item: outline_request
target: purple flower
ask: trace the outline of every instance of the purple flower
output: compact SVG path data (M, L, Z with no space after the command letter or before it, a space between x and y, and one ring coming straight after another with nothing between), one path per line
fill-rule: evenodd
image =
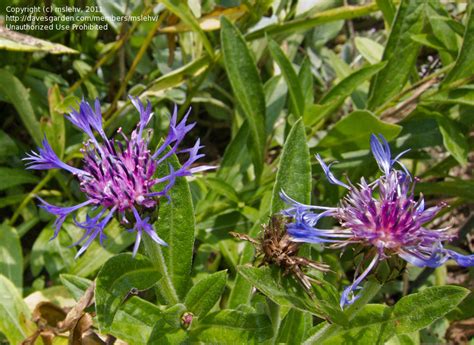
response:
M84 155L83 168L79 169L62 162L54 152L45 138L43 142L43 148L39 148L39 153L33 152L25 158L27 168L36 170L62 168L72 173L79 180L80 188L87 196L87 201L71 207L61 207L50 204L40 198L42 208L56 216L54 238L56 237L66 217L84 206L92 206L84 222L79 222L74 218L76 225L84 230L84 235L76 244L82 245L76 256L81 255L89 246L95 238L99 237L101 244L105 237L104 229L113 216L117 216L122 224L128 225L137 235L133 253L137 252L143 232L162 246L167 244L157 236L149 217L141 217L142 214L155 208L160 197L169 197L168 193L174 184L177 177L191 175L196 172L214 168L209 166L192 167L193 163L204 155L198 153L201 147L199 139L192 148L179 151L178 148L187 133L193 128L194 124L186 125L188 114L177 124L177 108L175 107L170 123L169 132L163 143L153 153L148 147L152 130L146 130L147 125L153 115L149 101L145 107L139 99L130 97L132 103L139 112L140 118L137 127L129 138L122 133L121 128L117 131L124 141L107 138L102 126L102 117L99 100L96 100L94 109L83 99L79 105L79 110L73 110L67 117L72 124L87 134L89 138L81 151ZM164 176L156 176L158 164L166 164L165 160L172 155L181 153L187 155L187 159L179 169L175 170L170 166L170 172ZM94 131L100 135L101 143L95 138Z
M465 267L474 265L474 255L463 255L443 247L442 242L451 240L454 236L449 228L430 230L423 226L434 219L437 214L445 205L441 204L426 209L422 194L416 201L414 193L415 180L410 176L406 168L398 160L406 151L392 159L388 142L381 136L372 135L370 142L372 153L383 175L369 184L363 177L357 186L338 180L330 171L331 165L327 166L318 155L316 157L330 183L345 187L349 191L338 207L321 207L301 204L282 193L281 196L291 207L282 212L294 218L294 222L288 226L288 231L293 241L324 244L329 242L334 247L342 247L352 243L360 243L374 248L374 256L365 270L356 277L353 283L344 289L341 299L341 307L352 303L359 297L353 294L362 281L376 265L380 261L393 255L397 255L411 264L421 267L438 267L450 259L454 259L458 264ZM341 227L336 229L320 229L316 227L320 218L329 216L336 219ZM395 162L402 167L402 171L394 168Z

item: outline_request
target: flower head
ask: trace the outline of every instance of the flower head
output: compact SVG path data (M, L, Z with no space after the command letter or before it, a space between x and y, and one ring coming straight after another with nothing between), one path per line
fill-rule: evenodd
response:
M81 255L98 235L101 241L105 238L104 229L113 216L118 216L122 224L130 224L131 230L138 234L133 254L137 252L143 231L161 246L167 244L158 237L149 221L150 217L142 217L141 214L156 207L160 197L167 196L177 177L191 175L195 172L210 169L210 166L192 167L193 163L205 155L198 153L201 147L199 139L191 149L177 150L179 146L188 132L193 128L194 124L186 125L188 113L178 124L176 106L170 122L169 132L163 143L154 153L148 148L152 130L145 131L146 127L153 115L149 101L145 107L138 98L130 97L132 103L139 112L140 119L136 128L128 138L119 128L117 132L124 140L108 139L103 129L100 103L96 99L94 109L82 99L78 110L73 109L67 118L72 124L86 133L89 137L81 151L84 156L82 169L75 168L61 161L54 152L46 139L43 140L43 148L39 148L39 153L33 152L25 158L27 168L36 170L62 168L72 173L79 180L80 188L86 195L87 201L72 207L61 207L52 205L41 199L41 207L57 216L54 239L58 233L66 217L82 207L89 206L96 210L94 217L87 215L85 222L74 221L85 233L80 242L82 246L77 255ZM187 159L179 169L175 170L170 166L168 175L156 176L158 164L166 164L166 159L172 155L182 153L187 154ZM101 143L94 135L94 131L99 134Z
M376 265L379 261L395 255L414 265L421 267L438 267L450 259L454 259L460 266L474 266L474 255L463 255L443 247L442 242L450 240L454 237L449 228L430 230L423 225L432 220L445 205L441 204L426 209L422 194L416 199L414 193L415 180L410 176L406 168L398 160L404 152L392 159L389 145L383 137L372 135L370 143L373 155L382 173L379 178L368 184L363 177L357 186L338 180L319 156L317 158L330 183L345 187L348 192L337 208L305 205L297 202L282 193L282 197L291 207L283 212L295 218L294 222L288 226L288 231L293 241L325 244L330 243L337 247L345 246L352 243L360 243L374 248L374 255L367 267L342 294L341 307L354 302L358 296L354 296L354 292L362 281ZM316 227L320 218L329 216L335 218L341 226L337 229L320 229ZM402 170L395 169L395 163L401 166Z

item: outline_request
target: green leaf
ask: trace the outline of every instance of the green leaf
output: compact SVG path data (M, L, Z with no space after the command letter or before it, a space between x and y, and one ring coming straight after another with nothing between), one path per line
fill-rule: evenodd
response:
M184 303L187 306L188 310L198 317L204 317L212 308L216 304L224 290L227 279L227 271L221 271L210 275L202 279L191 288L187 294Z
M395 7L392 1L393 0L376 0L376 3L378 7L382 12L385 20L386 26L388 28L390 27L392 23L395 16Z
M372 79L369 95L368 108L372 110L382 105L392 97L400 92L406 84L415 64L419 49L419 44L415 42L411 39L411 35L415 35L422 32L424 24L425 2L414 0L402 0L399 6L383 55L383 61L387 61L387 65Z
M273 214L278 212L285 208L285 203L280 197L279 193L283 191L296 200L306 204L310 204L311 192L311 168L309 150L307 144L304 125L300 118L294 125L289 134L283 148L277 173L276 179L273 190L271 205L271 213Z
M454 105L458 104L461 105L474 106L474 85L465 85L452 89L447 89L440 91L438 91L434 94L427 96L421 98L423 103L427 103L431 105L443 105L445 104L450 105Z
M192 329L191 336L192 341L199 341L205 343L234 344L238 343L247 344L258 344L272 337L273 332L271 323L268 317L263 314L249 313L236 310L227 309L210 314L201 321L197 327Z
M344 311L344 315L347 321L341 324L331 323L325 321L310 329L307 335L308 337L304 342L304 344L320 344L336 334L340 334L343 326L347 329L354 325L353 320L364 307L381 289L381 284L375 280L369 279L365 284L357 300Z
M369 147L369 138L371 134L381 134L389 141L397 136L401 130L401 126L384 122L380 120L369 111L354 111L336 123L321 140L317 146L319 148L330 149L337 152L352 151Z
M407 334L415 332L428 326L438 319L442 317L452 310L469 294L469 290L461 287L448 285L446 286L438 286L427 288L418 293L413 294L403 297L394 307L390 307L381 305L367 305L355 316L347 327L343 328L332 337L326 340L323 344L365 344L369 343L374 344L382 344L391 337L396 334Z
M344 103L344 99L338 97L338 99L328 103L324 104L315 104L307 105L305 109L305 113L303 118L304 120L304 124L309 127L319 123L326 118L330 116Z
M311 327L312 323L312 316L308 313L293 309L290 309L280 325L277 339L277 343L280 344L282 343L290 345L294 344L295 345L301 344L305 338L306 331Z
M163 320L174 329L177 329L181 327L181 318L183 315L187 310L186 306L183 304L179 303L170 307L163 311Z
M304 104L307 105L312 104L314 101L313 78L311 67L311 63L309 58L305 58L302 63L299 70L298 75L299 83L301 87L304 97ZM268 109L266 114L269 114ZM267 84L266 82L264 88Z
M50 114L50 118L48 118L43 128L49 143L59 158L62 158L64 153L66 139L64 117L63 113L58 110L62 105L62 97L58 85L54 85L53 87L48 90L48 101Z
M189 335L185 330L181 329L176 329L167 324L162 318L156 322L148 340L147 345L164 344L168 345L179 344L187 344Z
M345 78L332 88L324 95L320 101L320 104L326 104L335 101L344 101L345 98L351 95L353 91L363 83L381 70L386 66L386 62L382 62L380 63L374 64L360 69L354 72Z
M18 154L18 148L16 144L10 136L2 130L0 130L0 160L4 161L3 160L8 157L14 156Z
M179 177L169 192L170 202L164 201L160 204L158 221L155 224L157 233L168 245L166 248L159 245L146 236L144 241L147 254L163 278L159 283L159 289L171 305L183 300L191 284L191 278L190 280L193 253L195 224L194 213L190 190L187 182L184 177ZM163 164L158 167L158 176L166 176L169 172L169 168L167 164ZM176 171L180 168L179 162L176 156L172 155L168 161Z
M21 243L16 230L8 225L2 224L0 227L0 273L7 278L21 291L23 284L23 259Z
M456 22L458 24L455 20L453 20L443 4L439 1L431 1L426 8L427 13L427 17L434 35L441 43L443 47L447 50L453 55L458 53L459 46L458 42L458 38L455 30L452 25L452 22ZM446 62L450 62L454 59L450 59Z
M2 26L0 29L0 50L3 50L19 52L45 52L53 54L77 54L77 51L60 44L54 43L25 34L14 31L11 31Z
M28 195L27 193L24 193L20 194L15 194L9 195L5 197L0 197L0 208L3 208L8 206L17 204L23 201Z
M453 181L427 182L418 183L415 189L416 193L422 193L425 195L434 195L453 196L460 197L464 198L468 200L474 201L474 181L458 179L454 179Z
M442 44L435 36L428 34L414 34L410 36L413 41L425 46L436 50L441 51L445 50L444 46Z
M217 178L209 177L205 177L207 178L203 179L204 183L209 186L210 190L219 194L236 203L240 202L239 196L238 196L236 191L235 190L232 186L221 179Z
M23 85L20 80L8 71L4 69L0 69L0 80L2 81L0 84L0 92L8 101L12 103L18 113L21 120L22 120L23 124L37 145L40 145L43 136L40 131L40 125L33 111L30 101L29 92Z
M304 120L306 125L311 126L331 115L344 104L345 99L358 89L361 85L384 67L386 63L382 62L371 66L363 67L347 76L337 84L324 95L319 102L321 104L313 104L305 109Z
M147 301L135 296L133 296L120 307L115 316L112 324L108 327L106 332L130 344L145 345L150 337L154 326L158 320L160 320L162 313L160 309L155 305Z
M0 191L20 185L25 184L33 184L38 182L40 180L36 176L27 171L23 169L10 168L4 167L0 167Z
M210 58L208 56L204 56L189 62L189 63L166 74L161 76L155 80L151 82L149 87L146 90L140 97L144 97L148 95L153 95L157 97L164 97L166 90L179 86L188 80L201 74L209 67L210 62Z
M250 136L252 144L251 150L255 167L256 175L260 176L263 166L263 161L265 146L265 97L262 85L254 59L243 37L237 28L227 19L223 16L221 19L221 43L226 71L235 96L245 115L250 131Z
M188 332L181 328L183 314L186 312L186 307L182 304L176 304L166 309L163 313L163 317L156 322L147 343L148 345L159 344L186 344L188 339Z
M49 223L41 232L34 242L31 253L30 265L32 274L36 276L40 273L43 267L45 266L50 276L54 277L61 272L74 265L74 257L76 253L75 249L69 247L72 241L67 232L63 230L59 232L57 237L53 240L51 240L54 235L54 227L52 223Z
M276 122L280 116L286 104L286 100L288 92L288 88L284 79L282 75L278 75L272 77L265 82L264 86L266 109L266 133L267 135L271 134L274 129ZM299 77L302 84L307 81L310 77ZM305 97L309 97L309 95L305 95ZM312 80L311 82L311 87L312 89ZM311 97L313 96L311 90ZM300 69L300 73L303 71Z
M474 59L471 57L474 56L474 22L473 5L469 1L468 10L468 16L464 35L463 39L463 43L454 67L450 71L442 82L442 87L447 85L459 79L471 76L474 68Z
M419 332L415 332L413 333L405 334L395 335L388 340L385 344L386 345L420 345L420 339Z
M305 105L305 100L298 76L293 68L292 64L276 42L270 39L268 46L270 52L273 58L280 68L283 76L288 86L288 90L290 95L290 100L291 108L297 118L303 117Z
M443 137L443 143L446 148L459 163L463 165L467 164L467 159L469 151L469 147L468 142L466 136L462 132L455 121L441 114L437 114L436 119L439 125L440 131Z
M371 64L379 63L382 59L384 48L382 45L373 40L369 38L363 37L355 37L355 45L360 54Z
M31 314L27 306L24 302L17 288L12 282L2 275L0 273L0 333L3 333L11 344L19 344L27 337L25 324L26 320L30 320Z
M383 305L366 305L351 321L349 327L341 329L333 336L323 342L324 345L355 344L353 345L374 344L384 344L384 341L393 334L393 329L392 324L388 322L392 310L390 307Z
M249 134L249 126L246 120L239 129L236 135L228 145L224 153L220 167L217 171L217 177L228 182L227 183L235 188L238 181L242 176L248 167L249 163L247 147L247 141Z
M321 304L326 301L316 300L312 300L300 285L290 276L282 277L279 270L268 267L263 267L259 268L241 265L237 267L239 273L260 291L274 302L282 306L292 307L301 311L306 311L323 318L327 316L323 310L326 307ZM336 315L338 318L340 315Z
M436 286L427 288L417 293L403 297L395 306L393 310L392 317L394 324L396 334L402 334L414 332L423 328L429 325L455 308L469 294L469 290L459 286L454 286L447 285L443 286Z
M118 309L132 289L145 290L151 288L157 282L160 277L159 273L147 258L138 254L134 259L130 253L123 253L115 256L107 261L99 272L96 281L95 293L96 309L98 320L101 327L105 328L110 326Z
M91 280L77 276L69 274L61 274L60 277L61 282L69 291L73 297L76 301L80 299L87 289L93 282Z

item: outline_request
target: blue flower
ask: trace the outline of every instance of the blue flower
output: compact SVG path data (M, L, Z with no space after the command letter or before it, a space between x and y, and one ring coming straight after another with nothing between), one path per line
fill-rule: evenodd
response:
M430 230L423 226L432 220L445 205L443 203L426 209L422 194L416 201L414 191L416 180L411 177L406 168L399 160L406 150L392 159L389 145L383 136L372 135L370 141L372 153L382 173L381 177L368 184L363 177L357 186L345 183L336 178L330 170L331 165L326 165L318 154L316 157L330 183L344 187L349 191L337 207L322 207L301 204L282 193L282 198L291 206L283 213L294 218L294 222L288 226L287 230L293 241L313 243L330 244L334 247L342 247L352 243L360 243L375 248L375 254L365 270L356 277L353 283L344 289L340 302L341 307L352 304L358 297L355 293L361 283L379 261L395 255L418 267L438 267L453 258L459 265L465 267L474 265L474 255L463 255L443 247L442 242L451 240L454 236L449 228ZM341 226L336 229L318 229L317 224L322 217L333 217ZM401 166L402 170L394 169L395 163Z
M141 217L142 213L155 208L160 197L167 197L177 178L213 168L209 166L192 167L194 163L205 155L199 153L201 147L199 138L191 149L177 150L187 133L193 128L195 124L186 124L189 113L177 124L177 108L175 107L170 123L169 132L163 143L153 152L148 148L152 130L144 131L153 115L150 101L145 107L138 98L129 97L140 115L139 123L128 139L119 128L118 133L123 137L123 141L107 138L102 126L102 117L99 100L95 101L94 110L84 99L80 102L78 111L73 109L67 117L72 124L87 134L88 138L81 151L84 155L84 163L82 169L73 167L61 161L52 149L47 140L43 140L39 153L33 152L24 157L28 169L42 170L59 168L69 171L79 180L80 188L87 197L87 201L71 207L63 207L52 205L41 199L41 207L56 216L54 237L56 237L65 219L79 209L88 206L95 210L95 216L87 216L84 222L75 221L76 225L84 230L84 235L78 243L82 245L76 256L81 255L90 245L95 238L99 237L101 244L105 237L104 230L112 217L117 216L123 224L128 224L137 235L133 253L137 253L143 231L160 245L167 245L157 235L148 217ZM188 158L179 169L175 170L170 166L168 175L156 176L157 167L173 154L185 154ZM94 136L94 131L98 133L101 142Z

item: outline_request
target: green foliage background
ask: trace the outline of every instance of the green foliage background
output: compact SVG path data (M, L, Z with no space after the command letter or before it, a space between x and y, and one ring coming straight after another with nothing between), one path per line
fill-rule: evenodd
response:
M363 298L343 312L338 305L340 290L348 284L361 257L356 251L323 250L320 246L303 247L305 255L330 264L332 271L318 277L324 283L314 288L316 299L311 299L291 276L283 276L277 267L254 267L254 247L231 238L229 230L257 237L264 222L285 206L277 195L281 188L300 202L335 206L344 191L327 183L313 156L343 161L334 167L335 175L346 174L351 181L377 175L377 167L368 150L370 133L384 134L395 152L411 149L403 161L420 180L416 188L433 205L443 200L452 205L435 221L436 227L451 226L460 232L454 243L468 253L473 247L468 240L473 226L471 211L474 194L472 167L474 96L474 14L465 1L377 0L252 1L248 0L74 1L54 0L55 6L75 6L85 10L72 16L155 15L157 21L108 22L108 30L46 30L21 32L44 41L18 37L0 26L0 215L0 342L16 344L38 331L38 324L30 320L37 302L48 300L63 308L73 307L95 278L95 305L85 311L94 312L93 332L111 335L131 344L226 343L402 344L443 343L449 325L474 317L472 294L461 286L472 287L472 269L459 269L449 263L435 270L408 267L402 275L382 284L383 267L366 284ZM173 104L178 104L180 117L192 105L191 120L198 122L187 144L200 137L207 157L201 162L218 166L216 171L176 183L169 204L162 203L155 229L171 246L162 249L147 239L134 260L128 252L135 238L114 221L108 226L105 247L94 242L84 255L75 261L76 248L68 246L82 235L72 221L66 221L57 239L51 241L53 218L37 207L33 196L41 196L56 204L71 205L84 199L75 180L59 171L39 172L25 171L21 158L46 136L62 160L78 165L83 137L63 117L81 98L101 100L106 132L111 135L120 127L128 133L139 119L126 95L149 99L153 105L154 145L166 131ZM48 6L52 1L0 2L4 24L9 24L7 6ZM52 344L74 344L75 339L57 336ZM186 312L195 315L189 327L182 321ZM86 6L100 6L100 12L86 12ZM170 163L180 165L175 157Z

